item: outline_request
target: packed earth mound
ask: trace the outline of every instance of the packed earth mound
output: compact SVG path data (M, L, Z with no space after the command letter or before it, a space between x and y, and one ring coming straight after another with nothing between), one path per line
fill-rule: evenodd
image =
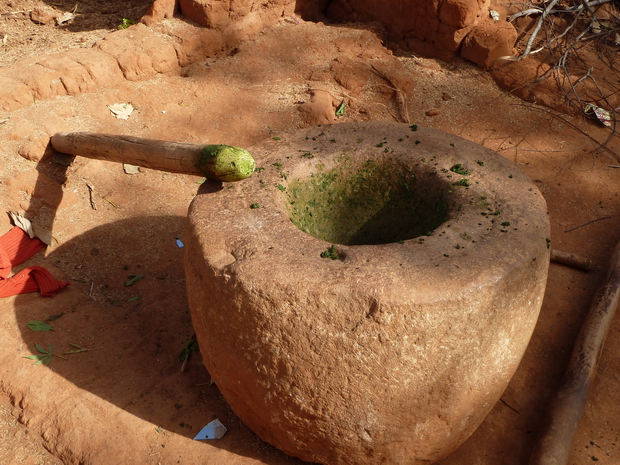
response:
M12 271L37 264L70 285L51 299L32 293L1 298L2 334L0 341L0 462L42 464L79 463L159 463L302 464L263 442L236 417L222 397L194 349L184 365L179 358L184 348L193 348L183 266L186 209L201 185L200 177L170 174L77 157L73 161L52 152L47 143L55 132L91 131L185 142L228 144L245 147L312 125L356 121L397 121L440 129L496 150L531 178L546 199L551 222L551 247L589 257L595 265L589 273L551 263L541 316L523 360L500 400L470 438L440 464L525 464L540 431L544 410L560 383L578 331L597 286L604 277L608 256L619 239L620 144L616 133L598 122L527 103L499 87L488 71L459 57L446 61L406 50L390 41L394 33L377 18L341 24L311 15L322 2L279 3L282 14L255 13L263 20L225 34L194 23L159 1L161 17L138 24L153 3L145 0L78 3L66 1L11 0L0 6L0 151L0 209L23 214L38 227L51 232L52 244ZM616 319L607 337L597 375L573 447L571 463L615 464L620 458L620 322ZM217 418L229 429L223 439L201 442L191 440L204 425ZM52 354L45 366L25 357L39 354L35 344ZM45 320L54 331L33 331L27 323ZM13 228L8 214L0 216L0 236ZM566 102L562 92L546 102Z

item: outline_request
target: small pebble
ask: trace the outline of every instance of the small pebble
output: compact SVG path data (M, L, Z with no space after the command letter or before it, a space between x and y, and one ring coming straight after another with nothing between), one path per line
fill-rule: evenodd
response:
M436 116L440 114L440 111L437 109L433 109L426 112L426 116Z

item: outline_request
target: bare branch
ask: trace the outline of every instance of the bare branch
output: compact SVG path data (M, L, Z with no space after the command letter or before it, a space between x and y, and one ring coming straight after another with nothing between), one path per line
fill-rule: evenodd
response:
M539 14L545 12L546 15L552 14L569 13L580 13L585 9L589 12L593 11L592 7L598 6L605 3L611 2L613 0L595 0L591 2L586 2L586 0L582 0L583 3L581 5L574 7L558 9L552 9L547 12L547 10L539 7L534 7L521 11L510 16L507 19L508 22L512 22L520 17L527 16L535 14Z
M551 9L561 0L552 0L551 2L544 11L538 21L536 26L529 39L525 50L522 55L517 58L517 60L521 60L525 58L529 53L534 42L542 26L545 19L550 13Z

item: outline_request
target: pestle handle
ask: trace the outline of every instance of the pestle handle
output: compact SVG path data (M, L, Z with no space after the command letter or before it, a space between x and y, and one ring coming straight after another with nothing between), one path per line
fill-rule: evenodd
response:
M215 180L224 181L237 181L247 178L253 173L255 166L254 158L244 149L225 145L206 145L156 140L130 136L105 134L88 132L75 132L73 133L56 133L51 138L51 146L58 152L91 158L134 165L168 172L199 175Z

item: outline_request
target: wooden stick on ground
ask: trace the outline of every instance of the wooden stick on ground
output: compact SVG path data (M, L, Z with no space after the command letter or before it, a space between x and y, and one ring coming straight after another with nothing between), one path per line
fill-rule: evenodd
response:
M380 76L391 84L391 89L396 92L396 98L399 106L399 110L403 119L404 123L410 124L409 114L407 104L407 97L405 92L396 84L392 78L372 64L370 65L372 69Z
M620 242L613 251L610 261L607 276L595 295L588 314L577 339L565 377L559 390L550 405L542 435L531 456L530 465L567 465L575 433L586 403L589 388L593 380L602 348L614 315L620 301Z
M188 174L194 174L221 181L237 181L249 177L254 171L255 163L250 154L244 149L223 145L206 145L155 140L128 136L83 132L74 133L57 133L51 137L51 145L57 152L134 165L169 172Z
M562 264L583 270L584 271L589 271L592 265L591 260L574 254L560 251L553 249L552 248L549 261Z

